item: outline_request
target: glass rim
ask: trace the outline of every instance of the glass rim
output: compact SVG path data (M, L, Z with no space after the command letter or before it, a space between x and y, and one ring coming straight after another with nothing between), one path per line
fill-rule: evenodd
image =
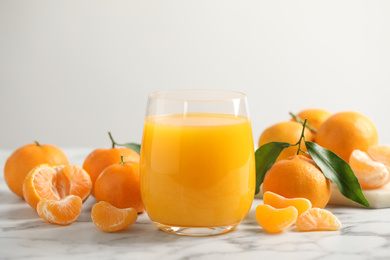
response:
M173 89L171 90L165 90L155 91L148 94L148 98L153 99L157 99L170 101L191 102L224 102L228 101L245 99L247 96L246 94L238 91L227 90L215 89ZM213 99L199 99L179 98L172 98L160 96L156 96L159 94L168 93L187 92L191 92L189 91L200 92L213 92L230 93L238 96L236 97L229 98Z

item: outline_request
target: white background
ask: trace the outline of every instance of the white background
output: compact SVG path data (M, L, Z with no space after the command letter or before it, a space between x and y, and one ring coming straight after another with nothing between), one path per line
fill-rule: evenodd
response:
M274 1L245 0L147 1L143 0L127 1L8 1L0 0L0 149L15 149L34 140L63 147L110 147L107 130L112 132L118 142L141 142L143 119L148 93L156 90L196 88L237 90L248 94L255 144L263 130L271 124L290 119L288 113L311 107L326 108L332 112L355 110L367 115L377 126L381 144L390 144L390 1Z

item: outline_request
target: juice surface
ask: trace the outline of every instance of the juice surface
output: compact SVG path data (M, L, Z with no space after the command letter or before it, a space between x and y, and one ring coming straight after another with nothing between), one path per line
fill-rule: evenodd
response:
M150 116L145 119L141 156L141 188L142 198L149 216L153 221L167 225L187 227L213 227L237 224L243 220L247 214L253 201L255 185L255 174L254 151L250 122L247 118L218 114L187 114L184 115Z

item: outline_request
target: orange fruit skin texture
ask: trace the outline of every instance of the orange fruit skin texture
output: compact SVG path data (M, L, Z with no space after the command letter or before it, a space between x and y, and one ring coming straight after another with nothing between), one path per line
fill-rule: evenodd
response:
M259 139L258 146L260 147L265 144L271 142L285 142L289 143L294 144L298 142L301 135L302 130L302 126L300 123L293 121L284 121L286 122L281 122L271 126L264 130ZM276 162L287 158L297 153L298 146L293 146L295 147L290 147L283 150L277 158ZM313 141L313 134L306 128L304 133L306 141ZM301 150L307 151L304 142L302 142Z
M390 179L390 167L379 161L376 161L371 158L368 153L358 150L354 150L351 155L349 161L350 166L358 180L363 190L364 189L376 189L381 187L389 183ZM380 158L379 155L376 154L376 158Z
M95 196L98 202L105 201L118 208L134 208L139 213L144 212L144 206L141 197L140 186L139 163L133 162L127 162L122 164L115 164L106 168L97 179L95 183Z
M373 146L378 144L378 134L375 125L365 116L356 112L347 111L334 114L325 121L318 130L316 137L316 142L321 146L334 152L347 162L349 162L349 158L353 150L358 149L358 150L367 151L369 147Z
M331 182L323 174L314 161L301 155L296 155L284 160L280 161L274 164L265 175L263 183L263 192L271 191L272 192L280 195L286 198L304 198L309 200L313 207L324 208L327 204L330 198L331 192Z
M259 205L256 209L256 219L260 226L265 230L270 233L277 233L281 232L295 223L297 219L298 213L297 209L292 206L280 209L276 209L269 205Z
M94 186L96 180L102 171L106 168L110 166L121 162L121 156L123 156L123 160L127 162L140 162L140 157L138 153L128 148L115 148L108 149L100 148L95 150L88 155L83 164L83 168L90 176ZM93 188L92 193L94 197L94 190Z
M138 215L136 210L132 208L119 209L113 206L110 203L103 201L95 204L92 208L91 212L91 216L92 220L96 227L105 232L114 232L126 229L131 225L136 222Z
M305 212L297 219L296 224L298 230L303 231L335 231L341 229L341 224L337 217L330 212L324 209L315 208L311 208Z
M81 213L82 205L82 201L80 197L74 195L70 195L60 200L56 200L42 199L37 205L37 212L39 216L51 223L55 224L64 225L68 225L74 222Z
M284 198L284 197L272 192L268 191L266 192L265 192L263 196L263 200L264 204L266 204L278 209L285 208L291 206L292 206L298 210L298 216L299 216L304 212L313 207L312 206L311 202L307 199L303 198Z
M30 171L36 166L40 164L61 165L65 165L70 163L66 155L57 147L53 145L37 145L36 143L32 143L21 147L14 151L7 160L4 167L4 178L6 182L11 191L17 195L23 198L23 183L25 178Z
M325 120L326 121L332 114L332 113L326 110L322 109L305 109L298 113L297 116L304 120L307 119L307 123L317 130L318 130Z
M32 170L30 172L26 177L23 184L23 192L25 200L32 208L36 209L39 202L43 199L56 200L60 200L69 195L74 195L79 196L83 202L89 197L92 189L92 183L88 174L80 166L74 165L68 165L52 166L44 164L43 165L39 165Z

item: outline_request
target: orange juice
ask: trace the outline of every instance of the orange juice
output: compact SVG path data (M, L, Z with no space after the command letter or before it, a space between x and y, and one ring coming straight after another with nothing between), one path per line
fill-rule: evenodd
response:
M147 212L152 221L162 224L181 227L214 227L236 225L244 219L250 208L254 197L255 177L254 149L250 122L247 118L221 114L204 114L197 114L153 116L148 116L145 121L141 153L141 188L142 198Z

